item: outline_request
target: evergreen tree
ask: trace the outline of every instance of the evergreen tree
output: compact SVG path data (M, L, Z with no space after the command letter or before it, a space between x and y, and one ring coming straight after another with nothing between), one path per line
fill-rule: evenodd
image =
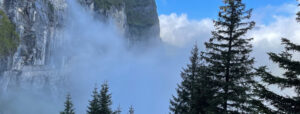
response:
M300 10L297 14L297 17L296 19L299 23L300 21ZM300 5L300 4L298 5L299 7ZM299 1L300 0L298 0L298 1Z
M101 90L99 96L100 102L99 100L100 105L100 109L99 113L100 112L99 114L112 114L111 106L112 104L111 98L111 94L109 94L109 87L107 83L105 83L101 86Z
M179 86L178 84L177 93L178 97L173 96L173 99L169 102L171 103L170 108L171 111L175 114L197 114L202 113L209 112L209 110L217 110L211 106L209 102L210 101L208 100L213 98L215 92L213 91L214 89L207 83L211 83L211 79L206 75L207 68L202 64L201 64L199 52L196 44L191 53L193 55L189 58L191 63L186 66L188 67L182 71L181 76L183 80Z
M279 54L272 53L268 53L271 60L274 62L279 64L279 67L285 70L285 73L281 76L275 76L271 74L273 73L267 72L267 67L262 67L257 70L258 73L261 77L263 82L268 84L271 85L276 85L282 89L287 89L285 88L293 89L296 94L296 96L283 96L271 91L266 87L261 84L258 84L260 90L257 91L262 99L267 100L272 106L276 108L274 113L281 113L296 114L300 113L300 61L297 61L293 59L293 54L296 54L290 52L300 52L300 45L295 44L293 43L289 40L283 37L282 42L282 43L285 47L285 51ZM297 13L298 17L297 16L298 23L300 20L300 12ZM264 106L267 107L271 107L269 106Z
M130 106L129 110L129 114L134 114L134 110L133 106Z
M113 114L121 114L122 110L121 112L121 108L120 105L119 105L116 111L113 112Z
M220 6L219 18L214 21L215 29L212 33L212 38L207 42L205 44L207 50L204 54L203 57L207 63L209 70L209 75L213 76L214 81L211 83L219 89L216 94L216 98L214 101L223 113L243 113L258 112L258 105L262 105L253 103L260 103L254 99L253 91L254 83L253 79L255 75L254 76L253 70L254 58L250 57L250 54L252 50L252 46L250 42L253 38L245 38L245 34L255 26L255 22L251 21L247 21L251 18L252 9L246 11L245 4L240 0L224 0L224 6Z
M94 98L90 101L89 100L89 105L88 109L87 114L99 114L100 112L100 105L99 101L100 103L98 90L95 86L92 97Z
M65 110L59 114L75 114L72 101L71 102L71 97L69 93L66 98L65 105Z
M285 46L286 51L283 52L279 54L271 53L269 53L270 59L274 62L279 64L279 67L284 69L285 73L281 77L279 76L275 76L270 73L266 71L266 67L261 67L258 71L262 78L265 84L266 83L271 85L275 85L280 86L282 90L287 88L294 89L294 92L298 95L294 96L282 96L270 90L262 85L260 85L261 91L259 91L260 95L261 98L267 100L272 105L277 108L275 109L276 113L296 114L300 113L300 61L298 61L294 60L292 54L289 52L292 51L300 52L300 45L297 45L291 42L287 39L282 38L282 42Z

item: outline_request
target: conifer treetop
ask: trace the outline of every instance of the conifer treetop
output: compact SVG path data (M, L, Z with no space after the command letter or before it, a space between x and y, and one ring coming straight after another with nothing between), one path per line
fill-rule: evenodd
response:
M297 14L297 17L296 19L299 23L300 21L300 10ZM296 1L300 2L299 0ZM300 6L300 4L297 5Z
M64 111L59 114L75 114L72 101L71 100L71 95L69 94L68 93L66 99L65 103L65 107Z
M99 104L100 100L98 90L98 89L96 86L93 91L92 99L93 98L91 101L89 101L88 111L87 109L87 114L98 114L100 111L100 102Z
M249 55L252 51L252 45L250 41L254 38L247 38L245 34L255 26L255 22L250 20L252 11L252 9L246 9L246 7L242 0L223 0L224 5L220 6L220 10L218 15L218 19L214 20L215 30L212 31L212 36L207 43L205 41L206 51L203 56L204 59L208 65L209 69L209 74L215 78L213 85L220 89L216 93L217 105L221 108L222 112L227 113L243 113L247 112L250 113L254 111L254 97L251 93L254 86L253 83L254 74L253 71L254 58Z
M129 109L129 114L134 114L134 109L132 105L131 105Z
M101 89L99 95L100 102L99 100L100 106L100 113L103 114L110 114L112 113L111 104L112 106L111 95L109 92L109 87L107 82L105 82L105 83L101 85Z

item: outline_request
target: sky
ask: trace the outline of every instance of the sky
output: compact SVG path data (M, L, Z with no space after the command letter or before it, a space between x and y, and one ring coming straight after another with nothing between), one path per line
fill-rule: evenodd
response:
M156 0L159 14L165 14L176 13L181 14L183 13L188 14L190 19L200 19L209 17L211 18L215 18L217 15L218 9L221 4L222 6L222 0ZM270 6L276 7L284 4L291 4L296 3L296 0L244 0L244 3L246 3L248 8L254 8L255 11L258 8L264 8Z
M295 16L296 12L300 10L297 6L297 0L242 0L246 4L246 8L253 8L252 18L250 18L256 22L255 28L248 32L246 36L254 38L252 42L253 48L252 56L255 57L255 66L265 65L276 75L280 75L282 72L275 63L269 60L267 52L273 52L277 53L283 51L283 48L281 44L281 38L287 38L296 43L300 44L300 23L296 23ZM200 50L204 50L203 43L209 39L211 35L210 33L214 28L212 20L217 18L218 11L219 6L222 5L222 0L156 0L159 15L162 41L173 46L184 48L189 47L197 42ZM167 91L174 95L175 91L176 83L180 83L181 79L179 74L173 76L173 79L167 83L172 91ZM168 100L161 100L161 110L153 111L156 114L167 114L168 110ZM285 90L279 93L283 95L294 95L294 93L289 90ZM280 91L273 86L269 86L271 90L279 92ZM188 61L187 55L184 55ZM164 98L164 95L160 96Z
M95 22L90 14L80 9L78 4L71 8L71 14L69 27L66 28L65 33L68 37L71 46L70 51L63 51L63 53L69 52L74 58L75 62L70 66L72 76L70 85L70 89L76 110L80 113L85 113L88 104L87 99L90 99L90 93L95 85L98 85L107 80L110 87L110 92L112 93L113 109L115 109L120 105L122 110L122 114L126 114L131 104L134 108L136 114L169 114L169 102L173 95L176 95L176 90L177 84L181 82L180 72L186 65L189 61L190 51L195 42L199 45L200 52L205 50L203 43L211 37L211 32L214 28L212 20L217 18L218 8L222 4L221 0L157 0L157 7L159 15L161 41L166 45L153 46L148 50L139 47L132 52L124 49L123 40L116 33L115 27L108 28L100 23ZM244 36L255 38L252 42L254 51L251 56L255 57L255 66L267 65L273 73L280 74L281 72L277 66L268 59L267 52L279 52L283 49L279 40L283 37L290 38L293 42L300 43L300 24L296 22L295 17L296 12L300 10L297 6L296 0L245 0L247 8L254 8L252 20L256 21L256 26ZM294 95L291 91L280 92L284 95ZM275 91L279 91L275 87L271 87ZM82 38L90 38L87 40ZM60 106L64 105L61 102Z
M77 110L83 114L86 108L81 108L87 105L86 99L90 98L89 92L93 90L95 83L100 84L104 81L108 81L112 95L113 109L120 106L124 114L126 113L130 105L134 106L136 114L168 114L169 110L169 102L173 95L176 95L176 90L177 84L181 82L180 73L189 61L190 51L196 41L200 50L203 51L204 47L203 43L211 37L211 32L214 28L212 19L216 19L218 12L218 7L222 4L221 0L175 0L157 0L157 7L159 15L161 34L160 32L161 39L165 47L151 47L151 50L139 50L142 52L128 52L122 48L122 44L113 44L121 41L113 35L114 31L106 31L100 26L92 20L88 18L81 18L76 22L75 27L70 27L70 34L72 39L78 37L81 45L77 58L77 62L71 65L74 67L73 76L78 77L71 80L76 88L72 88L74 100ZM252 20L256 21L256 27L248 33L245 37L253 37L253 51L252 55L256 58L256 66L266 65L272 70L279 74L280 70L268 59L267 52L280 52L282 49L280 42L281 37L285 37L300 43L300 25L295 20L295 15L298 10L296 1L292 0L245 0L247 8L254 8L253 16ZM75 17L91 17L81 15L87 13L77 11L79 8L74 8ZM98 54L99 45L104 45L104 56ZM82 42L84 37L90 37L89 42ZM291 91L281 93L292 95ZM90 47L98 47L94 49L90 50ZM73 44L79 43L75 41ZM85 78L80 78L84 75Z
M195 39L202 41L206 39L204 38L210 36L210 31L213 30L213 25L212 20L217 18L219 8L222 4L222 0L190 0L187 3L186 0L156 0L160 20L161 30L161 36L163 41L166 41L175 45L179 45L184 46L182 45ZM295 21L295 14L298 10L296 0L245 0L242 2L246 3L246 8L250 9L251 8L253 9L252 18L256 23L254 30L262 30L263 27L278 26L284 25L282 21L288 20L287 24L290 24ZM262 41L264 38L269 40L275 37L269 38L265 37L263 38L256 37L254 41ZM289 28L294 27L298 25L298 24L294 25ZM278 37L279 33L275 33L278 35L276 37ZM280 36L283 37L288 37L286 36Z
M161 39L164 45L161 47L152 47L148 50L129 51L124 48L124 39L116 33L116 28L102 24L92 18L91 14L82 9L79 4L75 4L73 0L69 0L71 4L69 22L64 33L69 43L66 47L71 46L70 51L60 50L65 54L74 56L71 67L67 69L67 73L71 72L70 85L69 91L74 99L75 109L80 113L86 113L87 100L90 99L90 94L96 84L99 86L102 82L107 81L111 89L113 104L113 110L120 105L123 111L122 114L126 114L131 104L135 109L136 114L168 114L169 110L169 102L173 95L175 95L177 84L181 82L180 71L185 67L188 62L191 48L196 43L198 44L200 51L204 50L203 43L211 37L211 32L214 28L212 20L217 18L218 8L222 4L221 0L156 0L160 23L160 33ZM293 41L300 44L300 23L296 23L295 16L296 12L300 10L297 6L296 0L243 0L246 4L247 8L254 8L252 20L256 22L256 27L247 33L244 37L252 37L253 51L252 56L256 58L256 66L267 65L276 74L282 73L277 66L268 59L267 52L280 52L283 48L279 40L283 37L288 38ZM20 109L21 112L28 107L27 103L29 99L25 99L26 103ZM294 95L291 91L280 92L284 95ZM63 102L57 103L57 108L63 108ZM20 102L10 103L13 106Z

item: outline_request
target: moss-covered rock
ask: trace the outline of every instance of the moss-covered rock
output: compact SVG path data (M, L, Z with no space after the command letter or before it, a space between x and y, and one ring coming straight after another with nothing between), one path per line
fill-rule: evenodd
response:
M118 8L120 8L123 3L123 0L94 0L95 6L95 10L99 10L100 9L104 10L108 10L113 7Z
M126 8L127 19L127 23L130 25L132 25L144 27L150 26L158 23L158 16L156 8L156 5L154 0L125 0Z
M18 46L19 42L19 37L15 30L15 26L11 22L7 16L4 12L5 11L0 10L0 57L12 55L16 50Z
M155 0L125 0L125 7L127 19L127 24L128 28L127 33L127 37L131 38L131 40L136 41L143 41L154 40L151 38L158 38L160 29L159 26L159 22Z
M127 23L131 25L140 26L147 26L157 24L158 20L158 16L157 13L155 0L94 0L94 6L96 11L100 10L104 11L109 10L112 8L120 8L125 2L125 7L127 18Z
M93 3L94 9L94 10L101 21L107 21L107 19L111 16L115 16L115 14L113 13L120 14L124 14L125 18L121 18L124 20L118 20L118 22L122 22L124 26L123 25L126 37L131 41L135 42L136 41L143 41L147 42L149 40L147 39L158 38L159 36L159 30L160 32L158 15L155 0L80 0L89 3Z

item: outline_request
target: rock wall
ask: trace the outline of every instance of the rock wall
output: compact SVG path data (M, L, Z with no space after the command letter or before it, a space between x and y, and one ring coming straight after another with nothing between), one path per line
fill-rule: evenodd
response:
M126 5L125 11L126 9L127 23L126 35L131 41L146 42L152 42L149 40L155 40L153 41L159 40L160 31L159 22L155 0L125 0L125 7Z
M51 61L50 57L52 53L56 49L59 42L62 37L60 29L63 27L65 15L65 10L67 6L66 2L63 0L2 0L0 3L1 8L0 9L4 11L11 21L15 26L20 39L20 43L16 52L5 64L12 64L10 65L2 65L7 67L7 71L1 73L0 80L0 85L3 91L9 89L7 88L21 87L27 84L32 84L33 86L38 84L45 85L53 83L52 79L55 79L53 74L56 74L57 71L52 70L49 66ZM39 86L35 86L38 87L43 87Z
M152 40L159 40L160 29L159 26L159 22L155 0L81 0L82 3L87 5L90 9L96 12L101 20L105 21L107 19L105 18L110 18L114 19L116 23L124 34L128 40L129 42L134 43L145 42L149 42Z
M62 46L63 46L63 32L64 22L68 15L67 12L68 4L66 0L0 0L0 10L4 11L16 28L16 32L19 36L20 40L16 53L5 62L0 63L5 65L0 65L7 67L5 72L0 72L0 87L3 91L16 86L21 86L29 83L35 87L39 87L44 90L43 86L34 86L37 85L50 85L51 89L55 90L56 83L61 81L63 77L59 73L59 67L53 62L60 62L60 58L53 58L54 52ZM156 9L155 0L82 0L78 1L85 7L95 12L95 17L104 22L112 19L116 24L122 33L127 37L128 41L133 43L140 42L147 42L153 39L158 40L159 38L159 23ZM63 60L61 59L61 65Z

